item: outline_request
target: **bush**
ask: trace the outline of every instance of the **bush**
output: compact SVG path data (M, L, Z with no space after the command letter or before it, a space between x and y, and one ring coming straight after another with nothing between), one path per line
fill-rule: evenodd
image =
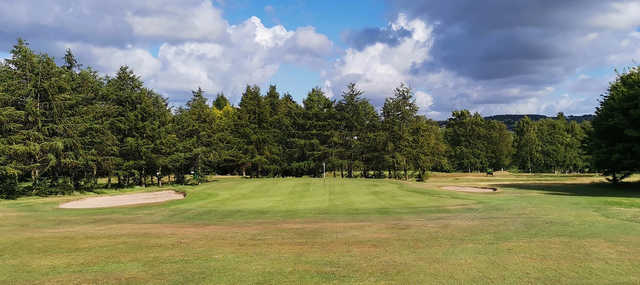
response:
M0 170L0 198L5 199L15 199L19 194L19 189L17 181L17 173L13 173L5 170Z
M429 176L429 172L425 171L420 171L415 175L416 181L420 182L424 182L424 181L428 180Z

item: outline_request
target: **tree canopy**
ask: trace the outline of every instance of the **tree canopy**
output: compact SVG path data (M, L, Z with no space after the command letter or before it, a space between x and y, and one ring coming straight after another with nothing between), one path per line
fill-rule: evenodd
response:
M640 123L640 68L634 67L618 75L615 81L611 83L607 91L602 97L600 104L596 109L596 115L592 123L593 129L589 134L594 167L608 175L612 176L611 181L616 183L625 178L634 171L640 170Z
M513 168L529 172L572 172L593 169L585 145L592 145L595 168L610 173L638 170L638 142L638 73L636 68L618 77L604 97L592 129L589 122L577 123L566 119L563 114L534 122L526 117L518 121L513 133L501 122L484 118L467 110L454 111L444 127L420 114L412 89L403 84L392 90L381 108L377 110L354 83L346 85L340 98L328 98L322 88L313 87L299 105L289 93L282 94L274 84L265 93L257 86L247 85L236 107L221 92L210 98L206 91L197 86L184 106L170 107L167 98L148 88L131 67L123 66L112 76L102 76L89 67L83 67L68 49L59 64L50 56L33 52L25 41L19 40L11 51L11 57L0 65L0 196L6 198L22 195L43 195L93 189L98 185L98 178L106 178L106 188L165 183L198 183L208 174L232 174L252 177L325 176L408 179L425 180L431 171L484 171Z

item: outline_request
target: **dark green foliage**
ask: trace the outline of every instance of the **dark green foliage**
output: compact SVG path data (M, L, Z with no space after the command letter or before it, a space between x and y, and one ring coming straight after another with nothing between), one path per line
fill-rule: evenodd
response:
M593 156L601 170L619 172L636 170L638 149L637 110L637 71L621 77L610 89L592 129L590 123L578 123L559 114L556 118L532 121L526 116L517 122L514 134L501 122L485 119L466 110L453 112L444 129L438 123L420 115L411 89L404 85L397 87L378 112L354 83L348 84L338 100L330 99L319 86L312 89L299 105L290 94L280 94L275 85L271 85L264 96L258 86L247 86L236 108L221 92L210 103L201 88L192 91L192 97L185 105L172 110L164 97L147 88L133 70L124 65L114 76L102 77L90 68L83 68L69 49L59 67L49 55L35 53L20 39L12 50L12 57L0 65L0 198L10 198L22 195L43 195L90 190L96 187L122 187L163 183L199 183L211 174L228 174L255 177L322 176L407 179L426 180L430 171L491 171L514 166L526 171L583 171L589 169L590 157L585 151L587 145L602 147ZM106 178L106 185L98 185L99 178ZM608 145L619 139L623 145ZM594 134L603 131L608 135L602 137Z
M216 109L220 111L224 109L226 106L230 106L230 104L229 100L225 97L223 93L219 93L215 96L217 97L214 99L213 105Z
M444 142L443 133L436 122L419 115L410 127L411 148L409 150L410 163L417 172L416 180L423 181L428 178L428 171L435 169L444 170L449 168L448 161L446 155L447 147Z
M472 116L468 110L454 111L447 124L445 135L445 139L450 148L450 160L454 162L453 166L456 170L463 171L485 171L491 169L501 169L509 166L513 151L512 146L512 135L503 123L489 120L484 120L477 112Z
M375 136L374 132L378 129L380 124L378 115L372 105L367 100L362 97L363 92L357 89L354 83L351 83L343 93L342 99L337 103L335 108L337 116L337 132L331 136L332 143L336 143L337 149L337 158L332 164L337 164L341 169L346 168L347 172L347 177L353 177L354 169L359 166L362 170L365 177L369 177L369 170L377 170L378 172L382 170L376 163L375 156L370 155L373 150L369 146L375 143Z
M589 159L584 144L586 140L586 134L585 129L590 128L590 123L586 121L580 124L574 121L568 122L561 112L555 119L545 119L534 122L527 117L519 121L516 127L514 144L515 148L514 160L516 165L520 170L528 172L582 172L589 169Z
M192 98L187 102L186 106L178 109L174 117L175 128L174 132L177 139L177 144L174 151L171 168L181 182L183 181L184 175L193 173L197 183L201 182L205 169L212 167L215 163L216 157L215 149L216 143L216 137L214 132L214 128L216 119L215 114L204 95L204 91L199 88L192 92Z
M413 91L403 84L395 89L392 97L386 99L382 109L383 123L383 128L386 134L386 143L385 148L387 151L387 159L390 176L397 178L401 177L398 171L402 171L404 179L408 179L408 169L410 161L411 148L415 147L411 145L410 127L413 124L417 117L418 108L413 97Z
M484 117L485 120L493 120L501 122L505 124L510 131L515 131L518 122L526 117L527 117L532 121L537 121L545 119L554 119L553 117L549 117L544 115L533 114L521 115L509 114L504 115L496 115ZM565 118L567 121L572 122L574 121L579 124L585 122L593 120L594 115L590 115L569 116Z
M611 181L617 183L633 172L640 170L640 67L633 67L626 72L618 75L615 81L610 84L607 93L603 95L600 104L596 109L596 116L592 122L593 130L589 133L594 165L596 169L612 176Z
M312 89L303 101L303 108L300 120L297 125L298 134L295 143L295 153L294 158L298 163L294 164L294 176L300 176L306 174L318 177L322 175L322 163L326 163L334 155L331 143L333 138L332 130L335 130L335 102L326 97L323 91L318 87Z

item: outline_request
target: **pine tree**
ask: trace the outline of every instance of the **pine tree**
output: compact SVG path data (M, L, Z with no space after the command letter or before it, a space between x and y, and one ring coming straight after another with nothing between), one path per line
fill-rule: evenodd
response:
M330 160L331 156L331 131L333 127L332 118L335 118L335 102L326 97L321 88L317 87L311 90L303 101L304 108L302 113L302 117L297 126L299 133L298 139L296 141L296 161L293 165L295 175L300 176L304 174L309 174L317 177L321 175L323 164Z
M418 109L411 89L402 83L394 92L393 97L386 99L382 109L383 123L383 127L387 135L387 139L386 148L391 159L393 173L393 177L400 178L397 172L399 168L403 170L403 179L408 179L409 155L412 147L410 133L410 127L414 122Z
M204 169L213 167L215 159L215 138L214 127L216 123L216 118L212 108L207 102L203 89L199 88L192 92L192 98L189 100L184 108L179 109L176 115L177 127L176 131L178 139L180 143L180 149L186 159L181 165L179 170L182 174L186 174L186 171L193 171L197 179L196 182L200 183L204 174Z
M343 94L342 100L338 101L335 108L339 122L338 127L339 135L338 140L340 157L342 161L346 162L347 174L348 177L353 177L353 171L356 166L361 166L365 177L369 168L366 163L371 162L371 157L367 156L366 150L366 146L371 138L370 133L373 125L377 124L379 119L377 114L370 102L362 97L364 93L356 87L355 83L349 83Z
M214 99L213 105L218 111L222 111L226 106L230 106L230 103L223 93L219 93L215 96L217 97Z

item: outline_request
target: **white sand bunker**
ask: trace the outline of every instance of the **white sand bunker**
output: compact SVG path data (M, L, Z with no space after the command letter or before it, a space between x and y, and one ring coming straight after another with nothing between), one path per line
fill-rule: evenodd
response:
M90 208L101 208L121 206L142 204L162 202L171 200L184 199L185 194L173 191L161 191L159 192L152 192L122 195L98 197L86 198L61 204L58 208L71 208L75 209Z
M484 187L480 187L460 186L445 186L441 189L447 190L465 192L493 192L497 191L497 188Z

